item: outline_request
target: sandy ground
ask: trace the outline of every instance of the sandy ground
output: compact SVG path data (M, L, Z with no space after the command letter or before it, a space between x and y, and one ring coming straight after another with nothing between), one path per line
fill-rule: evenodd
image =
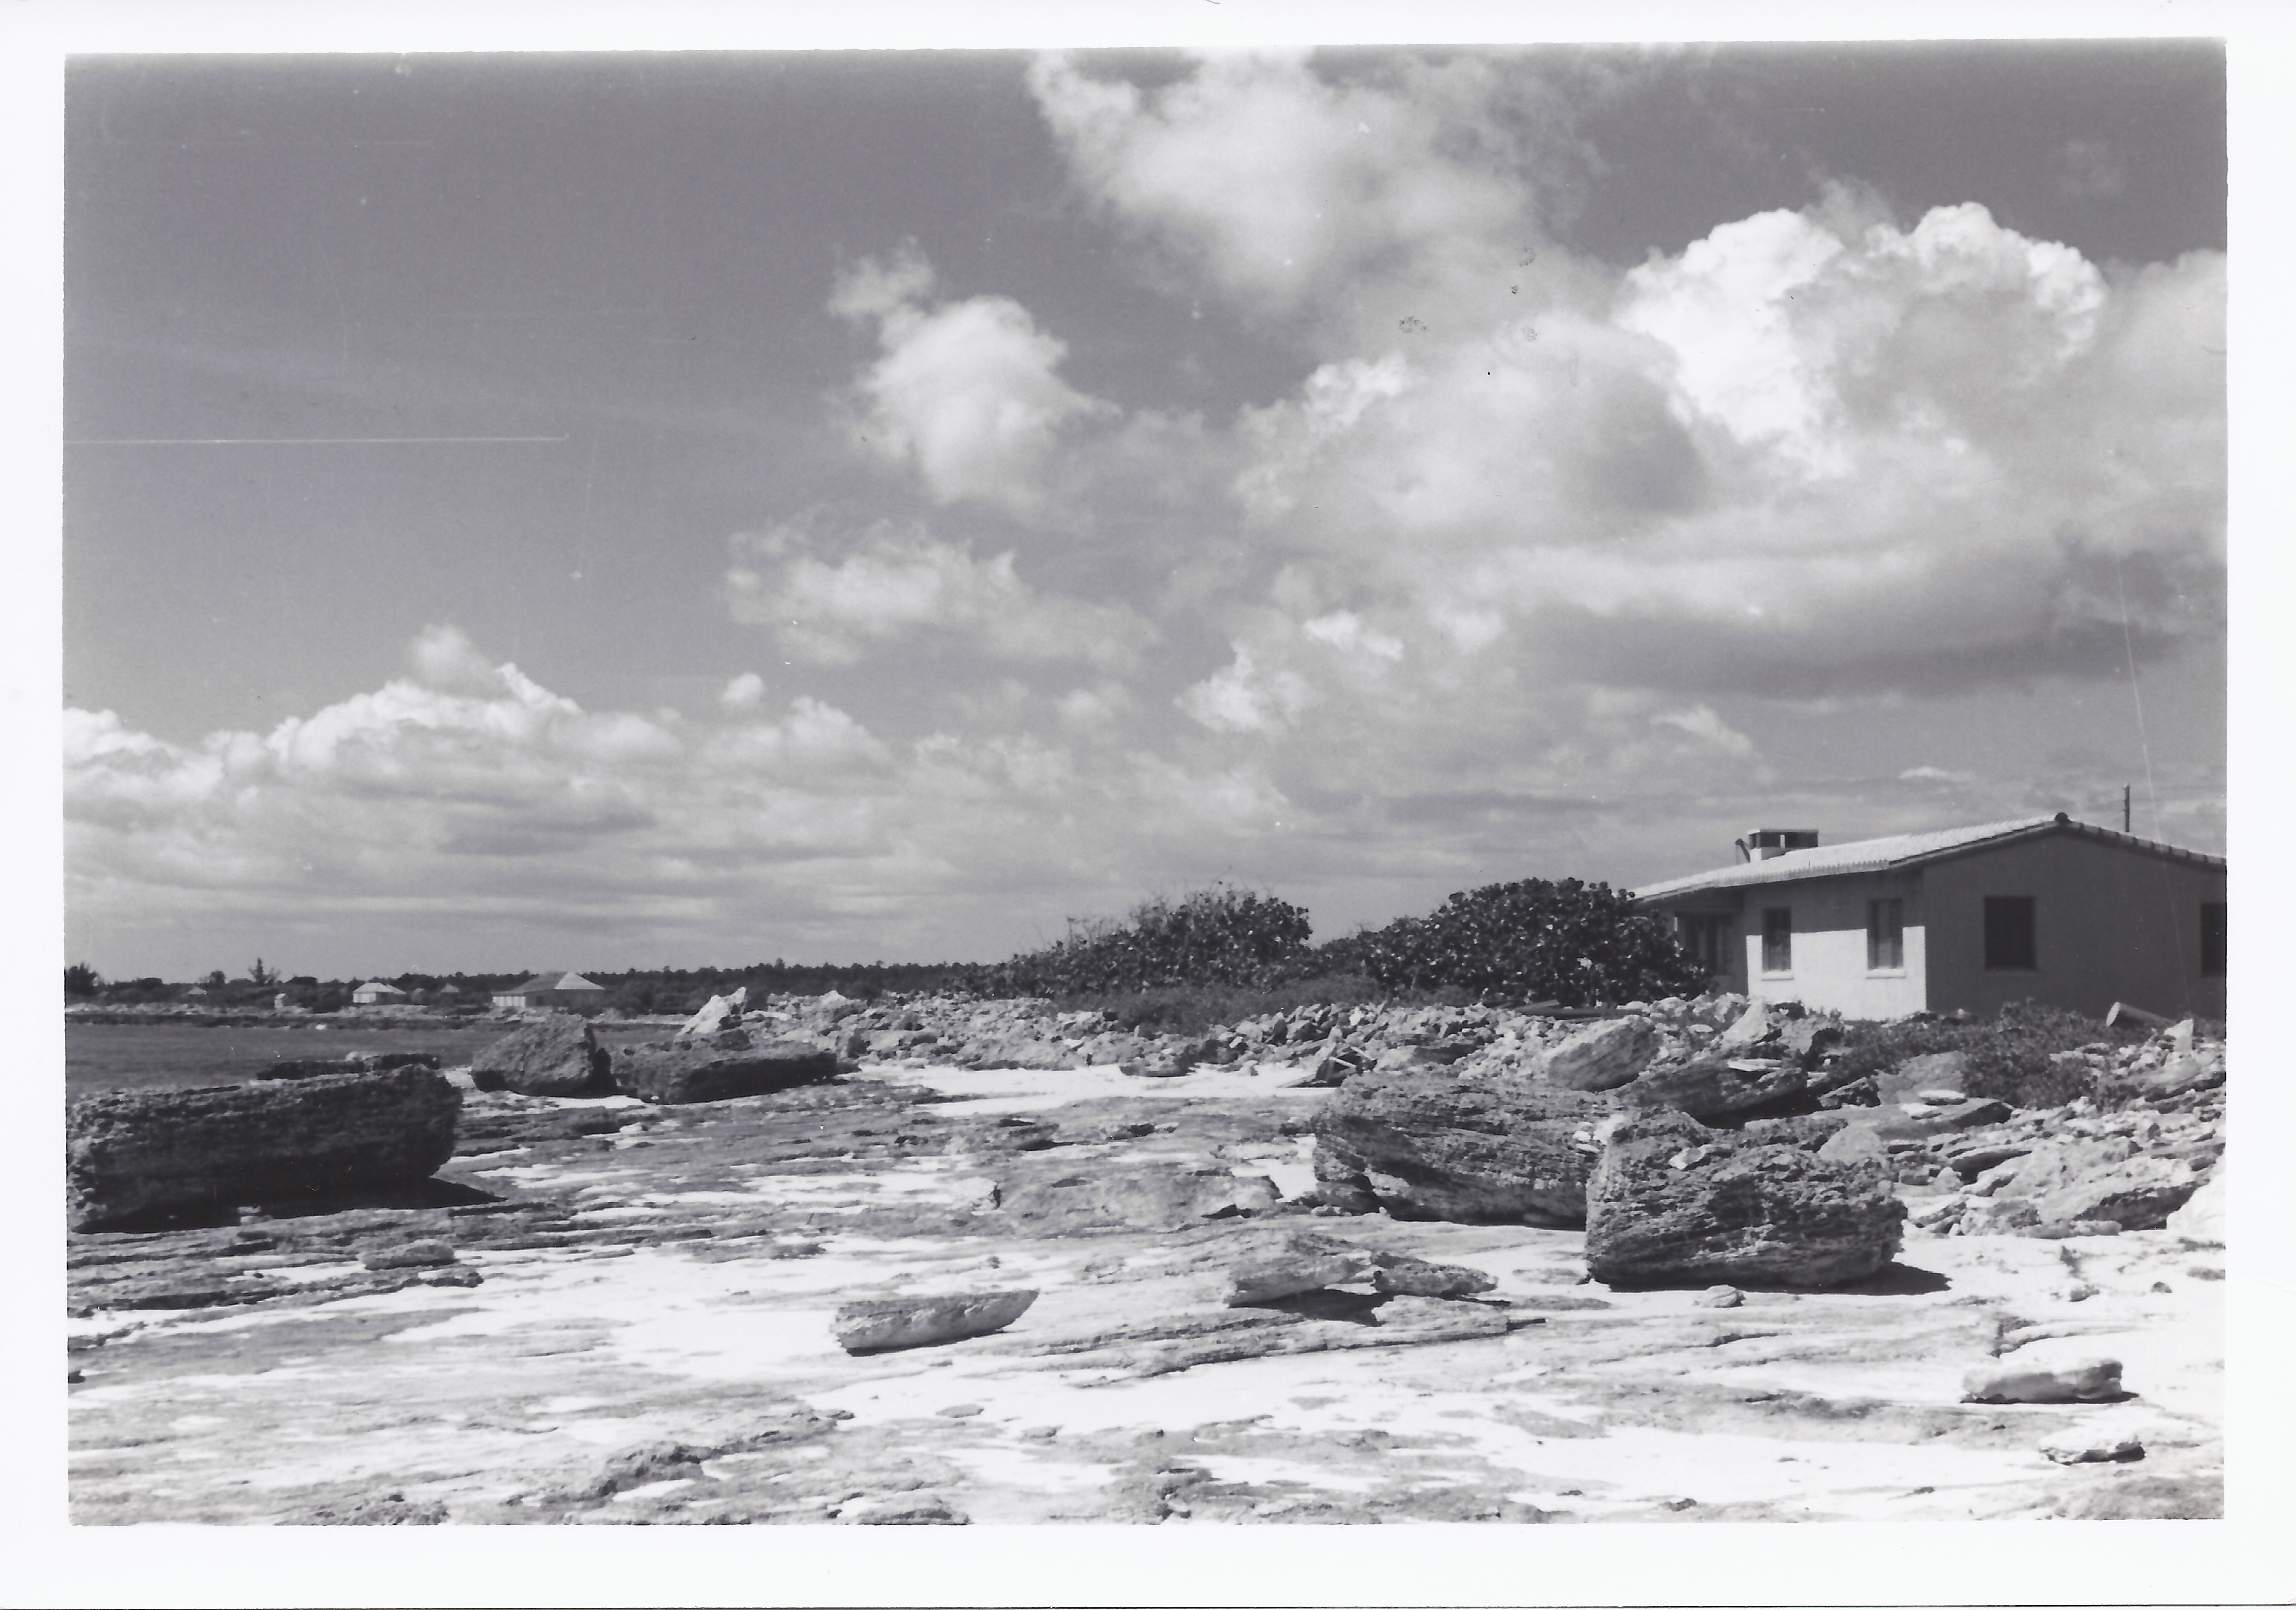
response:
M1207 1069L1182 1077L879 1067L816 1090L680 1109L475 1095L441 1200L148 1235L73 1237L71 1510L76 1522L824 1523L1881 1520L2214 1516L2222 1508L2222 1254L2155 1231L2062 1241L1910 1235L1898 1265L1857 1290L1745 1293L1738 1307L1702 1306L1699 1292L1619 1292L1585 1283L1578 1231L1290 1214L1152 1228L1020 1224L998 1204L1030 1184L1136 1168L1266 1177L1289 1198L1308 1189L1307 1123L1327 1091L1285 1087L1292 1070ZM1213 1298L1217 1276L1251 1249L1300 1230L1487 1271L1497 1285L1478 1300L1379 1299L1359 1287L1232 1311ZM1019 1288L1041 1295L1001 1334L902 1353L849 1357L831 1335L837 1306L857 1297ZM2124 1402L2057 1407L1962 1404L1962 1374L1990 1360L2101 1354L2124 1362ZM362 1255L420 1236L451 1241L457 1263L442 1271L369 1271ZM2040 1452L2054 1438L2134 1434L2142 1460L2062 1466Z

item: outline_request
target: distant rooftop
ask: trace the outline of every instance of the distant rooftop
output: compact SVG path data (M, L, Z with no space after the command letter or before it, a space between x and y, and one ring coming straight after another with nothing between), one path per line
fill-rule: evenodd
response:
M2077 821L2061 813L1981 825L1900 835L1786 852L1766 860L1749 861L1638 887L1634 897L1642 902L1711 889L1776 883L1809 878L1902 869L2007 841L2066 831L2193 864L2224 870L2226 860Z
M537 975L501 993L513 994L557 990L603 990L602 986L576 973L567 972L553 972Z

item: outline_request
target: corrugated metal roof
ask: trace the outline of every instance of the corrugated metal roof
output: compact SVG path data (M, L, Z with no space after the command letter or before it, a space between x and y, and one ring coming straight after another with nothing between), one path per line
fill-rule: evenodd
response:
M2013 838L2065 831L2222 870L2226 860L2073 821L2061 814L1871 839L1791 852L1766 860L1747 862L1640 887L1633 895L1641 903L1694 892L1903 868Z

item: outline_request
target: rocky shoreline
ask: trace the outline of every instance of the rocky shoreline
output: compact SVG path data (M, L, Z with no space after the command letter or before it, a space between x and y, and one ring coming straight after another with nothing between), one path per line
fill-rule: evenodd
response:
M2097 1094L2028 1112L1964 1092L1950 1065L1851 1087L1834 1057L1840 1026L1726 1000L1659 1002L1598 1016L1446 1008L1297 1011L1189 1039L1144 1036L1043 1002L716 1002L680 1035L609 1049L573 1019L523 1026L533 1055L483 1045L468 1068L333 1071L231 1088L239 1092L420 1075L457 1098L450 1159L431 1173L339 1197L217 1201L205 1213L70 1238L74 1520L358 1524L1497 1521L2202 1516L2221 1514L2223 1049L2183 1025L2138 1043L2085 1048Z

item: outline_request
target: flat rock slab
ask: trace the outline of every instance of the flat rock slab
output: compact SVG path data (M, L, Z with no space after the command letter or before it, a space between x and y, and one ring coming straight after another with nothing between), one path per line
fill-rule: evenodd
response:
M1692 1062L1647 1069L1632 1083L1620 1086L1614 1093L1622 1107L1641 1111L1674 1110L1705 1118L1752 1110L1801 1093L1806 1079L1798 1061L1710 1058Z
M236 1205L414 1183L430 1176L452 1156L462 1094L436 1070L411 1067L183 1091L110 1092L72 1103L67 1119L67 1213L73 1230L102 1229L160 1214L218 1212Z
M1149 1165L1094 1169L1015 1186L1002 1191L1001 1208L1009 1222L1037 1234L1062 1235L1112 1229L1179 1230L1210 1221L1265 1213L1281 1199L1272 1181L1264 1176L1242 1176L1220 1165Z
M943 1344L990 1334L1013 1323L1037 1300L1037 1291L1023 1289L910 1298L870 1299L848 1304L838 1309L832 1327L839 1344L850 1353L889 1352Z
M764 1094L834 1078L838 1071L835 1052L807 1041L777 1040L752 1045L739 1030L710 1040L688 1040L668 1045L633 1047L618 1054L613 1060L612 1083L624 1092L657 1104L668 1105L716 1101Z
M2060 1363L1998 1362L1973 1369L1964 1377L1963 1402L1994 1403L2061 1403L2112 1401L2123 1396L2121 1361L2108 1358L2093 1358Z
M1726 1132L1710 1131L1685 1114L1662 1113L1626 1119L1613 1129L1588 1189L1587 1249L1589 1271L1597 1281L1623 1286L1716 1283L1822 1287L1862 1279L1881 1270L1898 1251L1905 1213L1888 1174L1871 1160L1831 1161L1796 1146L1748 1142Z
M1586 1212L1586 1182L1593 1163L1592 1127L1608 1110L1604 1097L1557 1088L1520 1073L1504 1072L1455 1076L1447 1071L1398 1070L1365 1072L1350 1077L1316 1117L1314 1167L1326 1201L1361 1212L1382 1207L1397 1217L1470 1222L1576 1222Z

